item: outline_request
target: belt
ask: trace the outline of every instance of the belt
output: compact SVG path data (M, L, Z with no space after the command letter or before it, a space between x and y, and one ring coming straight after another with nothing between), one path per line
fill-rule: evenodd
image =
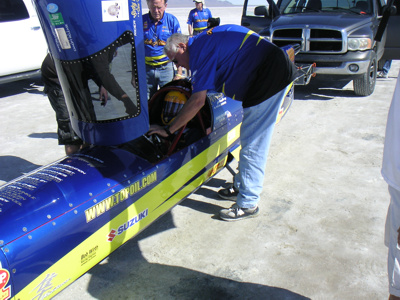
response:
M168 61L164 63L159 65L152 65L146 64L146 66L154 69L160 68L165 66L170 62Z

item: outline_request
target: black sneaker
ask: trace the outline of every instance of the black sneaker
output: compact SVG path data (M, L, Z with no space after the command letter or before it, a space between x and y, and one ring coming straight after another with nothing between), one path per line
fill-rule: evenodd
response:
M237 196L239 192L237 188L232 185L231 187L219 190L218 193L219 197L223 199L235 201L237 200Z
M229 221L233 221L240 220L248 218L252 218L257 216L259 212L259 207L257 206L254 208L243 208L239 207L236 203L230 208L226 209L222 209L220 212L220 217L222 220Z

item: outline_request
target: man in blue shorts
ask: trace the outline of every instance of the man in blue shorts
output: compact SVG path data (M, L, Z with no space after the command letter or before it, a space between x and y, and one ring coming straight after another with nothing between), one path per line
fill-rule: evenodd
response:
M188 21L187 20L189 35L197 35L204 31L207 27L207 23L210 17L212 19L212 15L210 10L209 9L204 7L204 0L194 0L196 7L197 8L193 9L189 12Z
M147 4L149 9L149 13L143 15L144 40L145 48L146 79L147 81L147 94L148 100L157 91L158 87L161 87L174 79L174 70L173 65L163 51L166 41L172 34L181 32L180 24L176 17L171 14L165 12L167 5L167 0L147 0ZM181 75L183 71L179 67L176 77L177 80Z
M164 50L167 55L176 65L189 69L192 73L192 82L193 90L191 96L172 123L165 127L153 124L150 127L149 134L157 134L166 137L176 131L193 118L205 103L207 91L212 90L220 92L233 99L242 101L244 115L240 133L241 148L239 166L239 172L234 179L235 189L228 189L218 192L237 200L231 208L220 210L220 218L227 221L234 221L256 216L259 211L258 203L262 189L267 158L272 134L281 104L289 84L294 80L296 68L287 56L281 49L249 29L236 25L223 25L212 28L201 34L193 37L177 34L172 35L168 40Z

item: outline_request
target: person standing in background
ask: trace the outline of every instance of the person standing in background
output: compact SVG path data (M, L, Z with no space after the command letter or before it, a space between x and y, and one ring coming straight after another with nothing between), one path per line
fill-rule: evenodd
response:
M44 84L44 93L47 94L48 98L53 109L55 111L58 128L57 132L59 145L64 145L66 155L70 155L80 150L83 144L83 142L73 130L70 122L70 118L64 96L58 77L52 57L48 53L41 66L41 77Z
M207 25L208 19L212 18L212 16L211 11L207 8L204 7L204 0L194 0L196 7L197 8L193 9L189 12L188 21L187 20L189 35L197 35L204 31L206 28L207 30Z
M388 257L387 262L388 270L389 292L390 293L389 300L400 300L400 212L400 71L388 115L384 147L382 167L382 175L388 185L390 197L390 202L387 215L385 229L385 244L388 248Z
M149 9L149 13L143 15L144 42L145 46L145 59L146 69L147 91L147 97L149 100L158 89L174 79L178 79L182 77L182 68L177 68L177 74L174 76L175 71L172 63L164 53L163 50L167 40L173 33L182 33L178 19L173 15L165 12L167 5L167 0L147 0L147 4Z
M392 62L392 60L386 60L383 66L382 71L379 71L377 75L378 78L388 78L388 74L390 70Z

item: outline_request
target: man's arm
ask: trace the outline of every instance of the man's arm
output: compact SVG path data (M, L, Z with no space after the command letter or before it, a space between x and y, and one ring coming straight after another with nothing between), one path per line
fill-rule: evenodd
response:
M188 31L190 36L192 36L193 32L193 28L191 24L188 24Z
M195 93L191 95L191 96L171 124L169 128L169 132L173 133L179 129L191 120L200 110L204 106L206 98L207 90L203 90ZM150 135L157 134L164 137L168 137L168 134L162 126L156 124L152 124L147 134Z

